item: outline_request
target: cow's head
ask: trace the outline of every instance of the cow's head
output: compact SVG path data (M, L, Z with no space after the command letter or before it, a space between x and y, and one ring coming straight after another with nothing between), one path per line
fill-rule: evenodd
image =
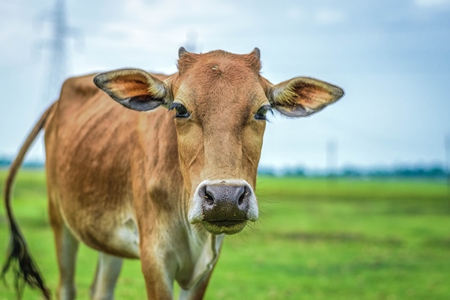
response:
M121 104L133 110L146 111L162 106L174 111L178 141L179 161L186 188L190 196L188 219L192 224L200 223L210 232L216 234L224 233L231 234L241 231L249 221L256 221L258 217L258 206L255 194L256 179L266 121L266 114L273 109L288 117L304 117L320 110L339 99L344 94L341 89L325 82L310 78L298 77L273 85L260 75L260 52L257 48L248 55L237 55L222 51L214 51L204 54L190 53L180 47L177 73L162 81L144 71L136 69L125 69L99 74L94 80L96 85Z

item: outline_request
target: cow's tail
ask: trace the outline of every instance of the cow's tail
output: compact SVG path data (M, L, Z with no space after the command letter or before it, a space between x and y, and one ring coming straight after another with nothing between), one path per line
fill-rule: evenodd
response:
M29 148L39 133L43 128L47 120L53 113L57 102L56 102L46 110L32 130L25 142L22 146L17 156L11 165L5 185L4 190L4 198L7 218L10 230L10 241L6 261L0 274L0 278L4 278L7 271L12 268L15 274L15 286L17 294L20 299L25 284L40 290L46 299L50 299L50 291L45 285L42 277L35 263L30 254L24 237L21 232L16 220L13 214L11 205L12 191L13 184L17 173Z

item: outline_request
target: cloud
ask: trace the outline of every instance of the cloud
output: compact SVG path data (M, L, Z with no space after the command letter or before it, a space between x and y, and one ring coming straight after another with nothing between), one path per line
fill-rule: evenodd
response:
M415 5L416 5L420 7L438 7L450 4L450 0L414 0Z
M157 1L152 2L141 0L115 1L114 17L109 17L110 13L104 13L105 17L95 24L85 28L89 33L86 49L82 55L76 58L75 71L84 73L83 68L88 67L88 70L99 70L126 66L133 67L149 68L154 71L172 73L176 71L175 65L177 56L177 51L180 46L186 46L189 34L196 33L195 45L192 46L196 52L207 51L220 48L239 53L240 49L236 49L236 38L246 34L250 35L260 29L255 20L260 15L253 12L255 7L243 7L240 1L216 1L198 0L186 2L177 0ZM249 52L253 47L246 47Z
M231 31L235 28L237 22L231 22L232 19L237 18L242 20L239 9L231 4L226 2L200 0L194 1L180 1L176 0L162 1L154 3L148 3L142 0L133 0L124 2L124 17L115 23L105 25L105 31L112 33L117 33L126 38L131 45L137 43L141 46L146 47L145 42L150 40L167 42L171 44L178 43L186 38L186 34L194 29L201 30L202 34L207 35L218 34ZM159 40L154 40L156 36Z
M291 19L297 19L304 18L305 16L304 12L299 8L297 7L291 7L287 9L287 16Z
M254 24L249 16L233 2L198 0L189 2L174 0L151 2L140 0L131 0L118 3L119 9L123 13L117 17L101 24L94 34L96 37L95 42L98 48L110 49L114 52L127 51L136 55L143 53L157 57L166 57L168 48L174 53L187 39L188 34L196 32L201 47L202 41L210 41L218 37L225 40L242 32L247 28L251 28Z
M342 11L338 10L328 9L324 9L316 12L315 17L315 21L320 24L327 25L336 24L345 21L345 15Z
M2 12L2 16L0 19L0 45L4 45L0 49L0 55L7 58L6 60L2 60L1 64L6 64L11 65L21 63L24 59L23 55L27 55L27 60L31 55L31 50L34 37L33 27L28 22L24 22L24 20L30 20L33 15L29 10L21 11L20 6L2 6L1 8ZM22 16L22 18L17 18L18 14Z
M302 22L311 24L324 25L332 25L346 21L346 14L340 9L333 8L329 7L318 7L309 5L309 6L298 4L297 6L293 6L289 7L286 11L286 15L289 19L294 20L298 22Z

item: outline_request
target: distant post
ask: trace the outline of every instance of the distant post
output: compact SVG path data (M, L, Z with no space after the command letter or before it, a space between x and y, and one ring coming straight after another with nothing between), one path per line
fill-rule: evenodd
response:
M446 160L445 164L445 168L447 180L447 189L449 197L450 197L450 135L447 135L445 139L445 156Z
M337 150L337 142L333 140L329 139L327 143L326 148L326 160L327 176L330 180L335 177L337 176L337 163L338 159Z

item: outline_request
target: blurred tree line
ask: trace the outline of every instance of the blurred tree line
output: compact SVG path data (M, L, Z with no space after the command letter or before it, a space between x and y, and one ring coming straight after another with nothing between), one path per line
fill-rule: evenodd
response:
M23 166L21 167L28 169L43 169L45 165L44 162L36 160L32 160L30 161L26 160L23 164ZM0 169L5 169L9 168L10 164L11 164L13 159L12 159L8 157L0 157Z
M383 167L364 168L352 167L346 167L339 170L328 171L324 170L311 170L300 166L294 167L276 168L261 166L258 171L259 175L274 176L303 177L333 177L356 178L419 178L442 179L447 178L447 173L444 167L437 165L431 166L399 166L391 168Z
M444 167L437 165L430 166L399 166L391 168L383 167L366 168L348 167L339 170L329 171L320 171L307 169L301 166L278 168L264 166L260 166L258 170L258 175L275 176L302 177L335 177L358 178L421 178L442 179L447 177L447 173ZM45 165L44 162L37 160L26 160L23 165L23 168L28 169L43 169ZM4 156L0 158L0 169L7 169L10 165L13 159Z

